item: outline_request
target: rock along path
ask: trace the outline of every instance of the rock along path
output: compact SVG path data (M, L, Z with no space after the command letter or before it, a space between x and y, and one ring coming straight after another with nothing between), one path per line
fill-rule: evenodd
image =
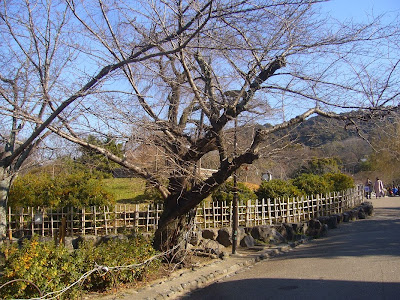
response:
M98 299L204 299L328 299L399 299L400 291L400 197L373 199L375 215L366 219L348 223L341 223L337 229L330 230L327 237L309 241L303 244L285 245L258 251L249 251L239 250L237 255L221 260L216 260L207 265L189 270L174 272L169 278L155 281L146 287L138 290L121 290L117 293L103 297Z

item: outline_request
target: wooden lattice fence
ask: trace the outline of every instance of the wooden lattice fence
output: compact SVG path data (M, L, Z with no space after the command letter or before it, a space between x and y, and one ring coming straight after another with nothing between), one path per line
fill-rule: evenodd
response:
M57 236L63 222L66 229L66 234L70 236L81 235L99 235L114 234L132 231L139 232L152 232L157 228L159 216L162 212L162 204L137 205L117 205L110 207L93 207L80 209L68 208L55 209L51 208L29 208L13 210L8 207L8 226L9 236L18 237L37 234L43 236ZM289 199L274 199L239 201L239 226L255 226L255 225L299 222L322 216L343 212L362 203L364 198L362 185L343 192L333 193L311 197ZM232 203L218 202L204 203L197 208L195 223L198 228L214 228L231 226L232 218Z

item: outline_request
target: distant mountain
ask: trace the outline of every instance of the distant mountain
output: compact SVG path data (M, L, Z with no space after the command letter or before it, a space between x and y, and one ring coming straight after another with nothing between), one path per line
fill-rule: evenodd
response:
M358 119L355 126L344 121L318 116L312 117L295 127L287 130L279 135L288 135L291 141L313 148L320 147L329 143L342 141L359 136L356 129L356 126L359 132L363 134L364 137L369 137L377 127L381 128L388 124L393 123L396 118L399 118L399 114L396 112L379 119L373 119L371 120L368 114ZM350 116L356 114L353 111L352 113L342 114L344 116ZM268 124L263 125L266 127L272 126Z

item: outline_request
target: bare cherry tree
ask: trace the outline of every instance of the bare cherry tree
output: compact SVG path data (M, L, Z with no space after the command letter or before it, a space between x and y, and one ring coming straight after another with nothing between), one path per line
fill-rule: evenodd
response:
M92 15L85 21L78 18L76 7L83 13L86 7L77 5L72 1L47 1L3 1L0 5L0 31L2 42L0 61L0 112L1 116L0 129L2 149L0 155L0 235L4 236L6 232L6 208L8 191L13 180L23 164L36 148L53 132L62 136L61 125L70 132L72 138L79 138L73 133L71 125L87 119L84 114L95 104L92 94L114 93L102 87L112 84L119 76L116 71L130 64L135 64L164 55L170 55L184 48L202 27L208 22L211 11L212 0L201 4L196 11L191 10L190 15L176 31L167 28L156 30L152 26L153 12L141 11L141 6L129 11L121 9L112 19L120 25L118 31L122 34L126 30L131 30L121 41L124 45L124 58L120 59L100 50L107 45L102 41L103 35L101 25L108 26L108 21L104 4L100 1L93 3L105 14L100 16ZM85 31L90 27L80 28L80 24L85 25L86 21L100 25L92 32ZM148 39L141 33L145 30L155 33ZM180 43L175 48L173 44L179 39ZM100 108L96 114L99 118L102 112ZM124 92L124 88L117 88L119 92Z
M177 244L188 229L192 216L191 211L216 188L229 178L241 166L252 163L261 156L266 157L285 147L279 138L269 136L294 126L315 114L330 118L335 118L356 126L358 120L384 116L398 106L398 24L383 26L378 17L367 24L341 24L318 14L317 9L324 1L258 1L254 0L242 1L137 1L133 4L122 1L75 1L66 1L74 38L68 45L79 58L75 62L77 77L84 85L69 86L62 95L58 104L22 146L33 145L40 135L49 130L70 141L101 153L145 179L160 191L164 199L164 209L155 238L155 247L162 250ZM103 148L85 142L88 133L115 137L147 153L156 153L157 167L139 161L116 157ZM239 141L234 148L235 127L242 128L244 124L264 124L268 122L274 125L269 127L253 126L257 130L246 131L247 143ZM217 156L215 173L200 176L198 170L201 159L212 154ZM339 114L348 111L356 111L350 117ZM22 154L14 151L11 162ZM85 72L96 75L89 80Z

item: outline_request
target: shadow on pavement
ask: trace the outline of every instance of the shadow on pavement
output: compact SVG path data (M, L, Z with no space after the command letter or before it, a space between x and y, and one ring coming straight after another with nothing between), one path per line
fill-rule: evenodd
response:
M365 282L348 281L326 280L283 279L282 279L248 279L244 280L215 283L203 289L190 293L180 299L272 299L361 299L398 299L400 291L400 283L387 283Z
M376 209L374 217L347 223L340 223L337 229L329 230L327 237L315 240L309 244L299 248L295 251L274 259L299 258L311 258L315 257L332 258L344 256L389 256L400 256L400 215L398 207L390 208L383 207Z

